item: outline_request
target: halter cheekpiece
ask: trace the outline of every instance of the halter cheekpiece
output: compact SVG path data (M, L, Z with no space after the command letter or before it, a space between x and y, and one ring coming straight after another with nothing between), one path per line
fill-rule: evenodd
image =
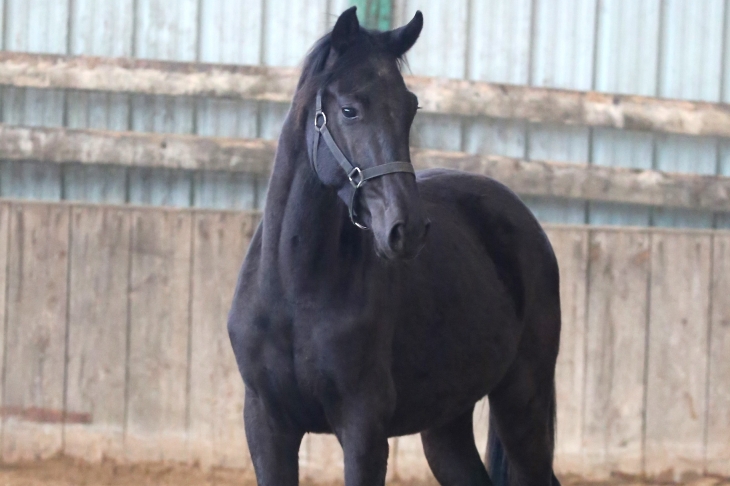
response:
M327 116L322 110L322 90L318 90L316 97L316 108L314 122L317 134L314 139L312 153L312 165L316 174L316 166L319 142L322 137L334 157L345 172L349 181L353 188L352 198L349 207L349 215L352 223L361 229L368 229L367 227L357 222L355 208L357 190L363 186L366 181L389 174L398 173L410 173L416 175L411 163L399 161L386 163L365 169L361 169L350 162L338 147L327 127Z

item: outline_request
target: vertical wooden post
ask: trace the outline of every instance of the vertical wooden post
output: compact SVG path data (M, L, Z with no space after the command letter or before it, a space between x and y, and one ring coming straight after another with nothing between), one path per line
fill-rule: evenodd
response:
M11 205L8 223L10 236L7 252L7 286L5 352L5 364L3 391L3 430L2 459L6 461L25 460L50 457L62 450L63 435L62 426L65 417L64 404L65 344L66 340L69 210L65 206L27 203L15 204Z
M126 424L124 443L126 459L133 461L169 460L182 461L187 460L188 385L189 354L191 230L192 217L190 212L153 209L139 209L133 213L131 220L131 261L129 295L129 339Z
M582 471L584 418L586 360L585 353L586 325L586 310L589 232L582 227L547 228L547 234L553 247L559 264L560 274L560 294L562 314L562 322L560 347L555 376L557 404L557 435L555 468L558 472Z
M663 232L656 230L652 237L652 251L648 339L645 441L645 473L651 476L662 476L669 480L678 481L685 472L702 471L704 466L704 439L706 414L709 310L710 310L711 238L708 234L685 232Z
M705 472L712 474L726 476L730 475L730 406L730 361L728 357L730 350L730 290L730 232L717 232L713 238L713 251L711 297L711 320L709 360L709 373L707 387L707 415L705 455Z
M125 384L128 316L127 294L129 286L130 212L120 208L92 206L80 206L71 208L71 230L69 256L67 363L68 369L65 396L66 421L64 425L64 453L91 461L98 461L105 457L121 458L123 454L123 439L125 404Z

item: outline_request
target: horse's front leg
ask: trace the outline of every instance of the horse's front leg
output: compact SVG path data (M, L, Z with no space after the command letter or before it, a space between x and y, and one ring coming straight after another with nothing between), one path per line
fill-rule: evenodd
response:
M247 441L257 480L258 486L298 486L298 450L304 433L284 424L268 411L263 400L247 389L244 406L244 420Z
M342 417L343 421L337 432L344 451L345 481L345 486L381 486L385 484L389 446L386 428L391 418L394 407L394 394L383 393L383 388L389 387L381 385L379 389L365 386L366 393L360 394L358 400L354 397L346 402L342 408Z
M374 418L360 417L353 421L339 434L344 454L345 486L381 486L385 484L385 480L389 447L384 425Z

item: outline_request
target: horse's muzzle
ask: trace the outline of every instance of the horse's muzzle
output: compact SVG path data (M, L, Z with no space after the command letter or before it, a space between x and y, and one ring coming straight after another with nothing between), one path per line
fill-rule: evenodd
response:
M395 222L388 233L386 257L390 259L401 259L406 260L415 258L424 246L427 238L431 223L428 219L423 219L417 222L409 222L410 224L400 221Z

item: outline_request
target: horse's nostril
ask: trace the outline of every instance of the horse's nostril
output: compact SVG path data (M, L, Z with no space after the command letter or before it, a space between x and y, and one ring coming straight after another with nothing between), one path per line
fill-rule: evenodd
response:
M391 249L398 252L403 250L403 246L405 237L405 225L400 222L394 225L391 229L388 240Z

